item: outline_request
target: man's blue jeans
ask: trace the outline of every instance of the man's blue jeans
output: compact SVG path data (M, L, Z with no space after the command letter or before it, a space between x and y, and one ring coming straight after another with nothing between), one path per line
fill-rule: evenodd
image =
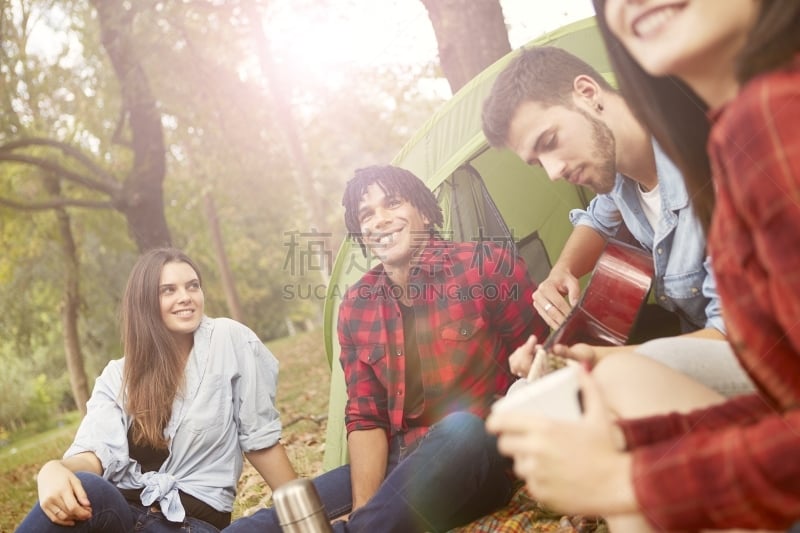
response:
M514 480L510 472L510 462L498 454L495 438L485 431L483 419L469 413L457 411L434 425L414 450L400 450L398 446L393 446L386 477L379 489L366 505L351 514L348 521L338 521L333 524L334 531L341 532L387 533L392 532L402 533L446 531L492 512L508 503L514 488ZM352 507L352 496L349 465L345 465L318 476L313 481L330 519L347 514ZM252 516L234 521L224 532L228 533L281 532L274 508L260 510Z
M42 510L38 502L18 527L15 533L81 533L100 532L131 533L135 532L154 533L176 533L180 532L205 533L218 533L218 529L204 521L188 517L182 523L168 522L159 511L153 511L142 505L133 504L127 501L113 484L99 476L86 472L76 472L92 506L92 516L89 520L78 522L72 527L62 526L52 523Z

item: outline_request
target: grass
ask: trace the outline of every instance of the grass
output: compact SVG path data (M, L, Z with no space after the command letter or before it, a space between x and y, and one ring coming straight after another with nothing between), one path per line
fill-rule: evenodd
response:
M284 425L283 442L290 460L301 477L313 477L322 472L322 460L324 449L330 381L330 372L325 354L321 328L314 331L266 343L268 347L280 362L279 386L276 401ZM246 462L239 485L239 491L234 506L233 518L252 513L266 505L271 505L271 492L257 472Z
M320 330L266 343L280 363L279 388L276 401L284 423L283 441L293 465L300 475L311 477L321 472L325 435L330 376ZM15 435L9 444L0 448L0 533L11 533L30 509L37 497L36 476L42 465L48 460L60 457L71 443L79 421L79 414L73 411L59 420L59 427L37 434ZM234 517L248 514L271 502L271 492L256 471L245 460L245 466L239 485L239 493L234 505Z
M41 465L50 459L61 456L71 442L79 420L79 414L75 412L65 416L60 426L44 432L21 438L0 449L0 533L10 533L30 509L37 497L36 476Z

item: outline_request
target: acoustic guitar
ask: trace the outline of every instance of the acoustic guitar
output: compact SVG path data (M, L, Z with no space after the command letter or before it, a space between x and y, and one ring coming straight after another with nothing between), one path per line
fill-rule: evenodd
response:
M571 345L577 343L585 343L598 346L624 345L650 290L654 273L653 259L649 252L621 241L611 239L607 243L578 302L569 313L560 327L551 333L537 353L527 379L531 381L565 365L566 361L550 352L555 344Z

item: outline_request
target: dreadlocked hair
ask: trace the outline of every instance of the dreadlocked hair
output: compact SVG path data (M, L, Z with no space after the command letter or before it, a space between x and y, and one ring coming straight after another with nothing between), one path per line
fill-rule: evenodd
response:
M356 170L353 177L347 182L341 205L345 208L345 223L349 236L358 242L365 256L367 252L361 237L361 228L359 218L359 206L364 195L370 185L377 184L387 196L394 196L406 200L430 221L431 237L437 233L436 228L440 228L443 224L443 216L441 208L431 190L418 177L408 170L399 167L388 165L375 165Z

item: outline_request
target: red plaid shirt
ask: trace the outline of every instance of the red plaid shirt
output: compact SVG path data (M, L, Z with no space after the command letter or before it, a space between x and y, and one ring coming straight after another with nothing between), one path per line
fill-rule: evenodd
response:
M449 413L465 410L485 418L493 401L505 392L513 379L508 366L508 356L532 334L545 338L547 326L533 309L531 299L534 286L521 259L512 256L512 251L491 243L455 243L433 240L415 261L409 279L408 295L413 302L424 399L421 413L405 413L405 367L403 322L397 299L401 288L392 284L381 265L373 269L346 293L340 308L338 328L342 364L347 385L346 426L348 432L384 427L389 438L402 434L402 446L411 445L427 432L428 427Z
M738 97L718 114L709 143L718 200L708 241L728 330L728 337L742 363L763 395L745 396L687 416L671 415L623 424L630 448L638 447L634 452L634 482L639 504L656 529L685 530L704 528L785 528L800 518L800 54L789 69L763 75L745 86Z

